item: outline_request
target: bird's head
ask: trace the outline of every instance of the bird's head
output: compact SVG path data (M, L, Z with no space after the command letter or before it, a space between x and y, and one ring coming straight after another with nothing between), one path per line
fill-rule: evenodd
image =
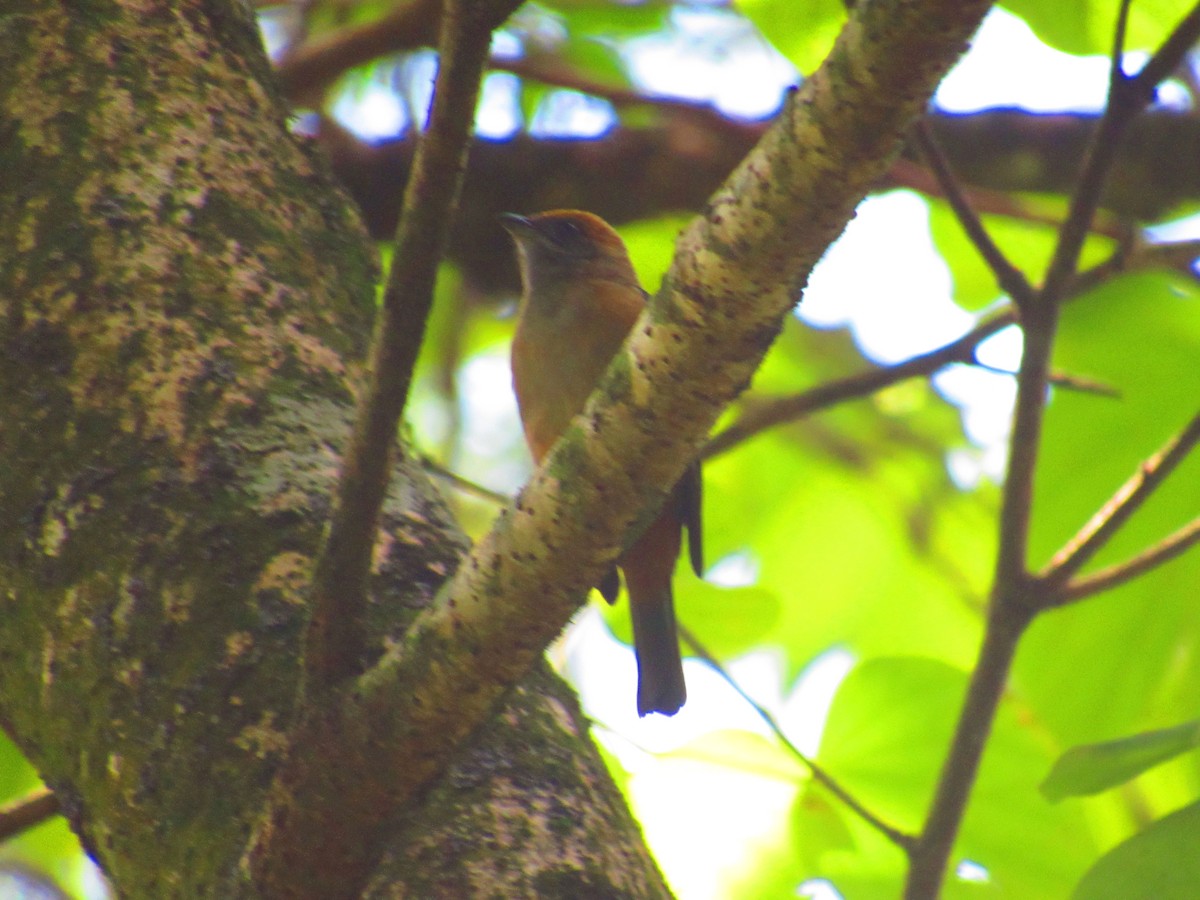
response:
M585 277L636 279L625 247L619 236L604 220L590 213L576 210L555 210L527 217L514 214L502 214L501 223L513 238L517 246L523 278L528 292L562 279Z

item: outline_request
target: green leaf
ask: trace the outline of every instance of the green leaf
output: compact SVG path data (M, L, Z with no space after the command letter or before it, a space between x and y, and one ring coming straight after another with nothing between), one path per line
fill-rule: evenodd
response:
M1080 55L1108 55L1111 51L1120 0L1078 0L1061 3L1047 3L1042 0L1009 0L1003 6L1025 20L1042 41L1065 52ZM1126 50L1154 51L1192 6L1189 0L1139 0L1131 5L1125 43Z
M1200 803L1193 803L1155 822L1141 832L1102 856L1080 881L1072 895L1072 900L1191 900L1197 896L1197 887L1200 883L1200 855L1197 851L1197 837L1200 833Z
M996 282L996 277L966 235L956 216L945 201L930 198L929 203L931 237L949 268L954 282L954 300L966 310L976 311L995 301L1002 293ZM989 235L1010 262L1036 282L1048 265L1058 241L1057 229L1048 223L997 215L986 215L981 218ZM1093 234L1086 241L1080 265L1084 269L1098 263L1110 253L1113 247L1112 239ZM1032 198L1029 202L1032 209L1036 202Z
M630 83L627 71L616 50L611 44L586 35L579 35L572 33L557 49L558 56L575 70L604 85L620 87L627 87Z
M777 50L803 73L813 72L829 52L845 19L845 7L834 0L740 0L738 8L774 46Z
M818 760L860 802L894 826L914 833L923 821L960 707L966 684L965 673L932 659L908 658L873 658L847 675L830 710ZM1036 775L1050 764L1051 753L1025 710L1008 697L998 713L952 861L971 860L987 871L988 884L1008 897L1061 897L1093 858L1095 848L1080 801L1053 806L1037 792ZM979 896L990 893L974 883L956 880L947 886L946 896Z
M609 0L544 0L539 4L530 4L531 8L542 7L554 11L561 19L568 29L575 32L624 37L654 32L661 30L670 11L670 3L614 3Z
M710 652L721 658L730 658L746 652L763 643L779 620L782 604L777 594L760 587L719 587L696 579L676 577L676 593L678 615Z
M729 658L748 651L761 643L778 621L781 605L778 595L758 587L721 587L703 582L684 572L686 566L682 564L677 567L674 585L677 615L711 653L720 658ZM627 607L622 601L612 606L604 605L604 617L615 637L627 643L632 643L632 631Z
M831 707L820 746L819 762L865 805L897 827L915 832L925 811L965 685L964 673L944 664L914 657L872 659L855 668L844 680Z
M1124 783L1147 770L1200 745L1200 719L1171 728L1142 733L1117 740L1071 748L1057 762L1041 786L1042 793L1050 800L1057 801L1065 797L1093 794Z

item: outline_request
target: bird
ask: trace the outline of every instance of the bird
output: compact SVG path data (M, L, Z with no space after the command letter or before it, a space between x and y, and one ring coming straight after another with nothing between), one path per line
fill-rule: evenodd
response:
M511 351L513 382L526 441L535 462L540 463L586 401L643 311L649 297L640 285L625 246L616 231L599 216L579 210L554 210L530 216L505 213L500 222L514 240L523 287ZM674 487L657 516L617 559L629 597L638 674L637 709L639 716L655 713L672 716L685 704L686 693L673 600L672 578L682 543L682 529L687 528L690 565L699 577L703 571L700 522L701 488L699 463L694 461ZM596 586L610 604L617 599L620 582L615 567Z

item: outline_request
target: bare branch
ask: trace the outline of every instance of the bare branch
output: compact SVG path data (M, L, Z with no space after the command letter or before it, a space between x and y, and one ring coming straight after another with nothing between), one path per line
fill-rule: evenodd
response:
M1017 321L1013 310L1005 310L984 321L962 337L938 349L898 364L874 369L822 384L803 392L764 403L747 411L734 423L711 439L700 455L703 460L718 455L770 428L792 421L844 401L865 397L889 386L914 378L928 376L953 363L973 363L975 350L984 340Z
M307 706L291 752L272 785L267 814L253 838L246 861L255 889L267 896L353 896L375 861L384 819L396 815L396 808L383 793L363 788L362 772L355 768L352 791L336 780L345 764L340 742L349 736L325 730L350 701L335 690L363 665L367 580L379 515L389 478L392 450L431 303L437 266L448 235L450 214L459 189L479 88L493 30L519 5L519 0L448 0L443 10L439 72L428 127L419 146L396 239L396 251L372 345L370 382L359 408L351 443L344 459L332 521L313 579L313 611L305 647ZM325 835L319 852L312 852L311 834ZM330 717L326 703L338 708Z
M333 516L313 580L313 611L304 660L312 689L361 672L364 652L364 621L368 577L377 524L386 489L396 432L408 397L412 376L432 302L438 263L446 246L452 210L460 189L480 83L491 37L489 9L495 11L497 25L519 4L516 0L506 0L468 10L452 4L444 11L439 74L428 126L418 147L395 240L396 248L372 344L369 385L358 409L353 435L344 458Z
M1011 297L1019 309L1027 305L1033 297L1033 288L1024 274L1011 263L991 238L971 204L926 121L922 120L913 128L913 139L936 178L946 198L967 236L992 271L1000 288Z
M0 843L15 837L27 829L34 827L60 813L60 807L56 796L48 789L43 788L0 808Z
M1141 553L1123 562L1090 574L1071 580L1059 590L1050 606L1061 606L1080 601L1123 584L1172 560L1200 542L1200 517Z
M1067 544L1055 554L1048 565L1037 578L1048 605L1053 605L1058 594L1072 577L1105 546L1117 532L1159 487L1171 472L1181 463L1200 440L1200 413L1197 413L1184 429L1141 465L1138 470Z
M972 674L964 704L925 824L914 848L904 894L905 900L927 900L938 897L966 804L976 778L981 757L991 731L995 716L1020 639L1034 613L1011 604L1003 606L993 603L979 656Z
M1156 83L1138 77L1132 90L1120 69L1126 9L1124 5L1116 25L1109 101L1091 145L1042 288L1021 313L1025 339L1010 448L1010 462L1002 499L999 548L987 626L979 659L973 672L964 706L909 873L905 896L911 900L939 896L951 853L1020 638L1041 607L1042 586L1029 577L1026 560L1035 471L1043 421L1051 355L1061 302L1071 291L1080 254L1126 125L1149 101ZM1168 74L1200 33L1200 5L1177 28L1143 72Z
M1130 79L1121 68L1125 20L1129 4L1123 1L1115 33L1110 80L1109 102L1089 148L1067 218L1044 282L1041 302L1051 304L1058 302L1075 272L1083 245L1101 197L1101 193L1129 122L1149 104L1159 83L1177 68L1185 53L1200 39L1200 5L1194 7L1137 75Z
M760 717L783 746L811 772L813 779L829 791L865 822L906 853L910 853L915 843L915 837L888 824L873 813L827 772L817 762L802 751L791 741L771 712L751 697L721 663L685 625L677 623L679 633L695 654L717 672Z

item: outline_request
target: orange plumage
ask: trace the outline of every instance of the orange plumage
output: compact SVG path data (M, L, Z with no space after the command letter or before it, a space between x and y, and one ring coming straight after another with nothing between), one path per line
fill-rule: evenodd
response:
M504 225L516 242L524 289L512 349L513 379L527 443L535 460L539 462L578 413L642 312L646 300L621 239L605 221L587 212L564 210L528 217L504 215ZM680 549L682 527L688 527L692 566L700 573L700 486L698 465L690 467L657 517L619 559L630 600L639 677L637 703L639 715L656 712L672 716L686 699L670 581ZM611 603L617 595L615 571L598 587Z

